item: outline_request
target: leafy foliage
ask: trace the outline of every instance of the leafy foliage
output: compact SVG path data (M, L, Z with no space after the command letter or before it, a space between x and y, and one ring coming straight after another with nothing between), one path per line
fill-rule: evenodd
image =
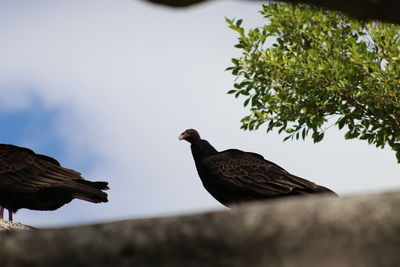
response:
M393 25L374 22L369 23L356 21L336 12L300 5L285 5L271 4L263 6L261 13L267 21L266 25L253 29L246 30L241 26L242 20L226 20L230 27L240 35L235 47L241 49L242 53L240 57L232 59L233 66L227 68L237 77L233 89L228 92L236 97L245 96L244 105L250 108L249 115L241 120L243 130L255 130L265 123L267 132L276 129L287 134L284 140L304 138L310 134L315 143L323 139L325 130L333 125L346 129L345 139L359 138L379 147L384 147L387 143L395 152L400 163L400 27Z

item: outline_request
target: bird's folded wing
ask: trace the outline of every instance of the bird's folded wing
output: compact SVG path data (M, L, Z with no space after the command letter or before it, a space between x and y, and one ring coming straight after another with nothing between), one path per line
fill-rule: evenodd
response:
M232 149L224 151L212 156L208 157L202 161L203 168L214 181L209 182L222 183L226 186L229 186L232 190L243 191L254 191L260 193L276 194L289 193L295 190L302 190L313 189L318 186L314 183L291 174L279 166L272 162L265 160L260 154L245 152L238 150Z
M21 192L31 192L56 186L68 186L68 183L74 180L82 178L79 172L64 168L55 164L51 161L39 157L31 151L27 149L26 150L7 145L8 146L2 145L0 148L0 190L7 190Z

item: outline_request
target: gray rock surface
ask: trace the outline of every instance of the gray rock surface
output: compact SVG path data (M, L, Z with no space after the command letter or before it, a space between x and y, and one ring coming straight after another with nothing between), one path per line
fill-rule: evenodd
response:
M0 231L16 231L25 230L29 230L34 229L31 227L18 222L2 220L0 218Z
M58 229L49 229L0 233L0 255L8 255L0 260L2 267L11 266L94 266L98 267L107 266L243 266L350 267L373 267L400 266L400 214L397 209L400 205L400 191L382 194L335 198L313 196L255 203L238 206L230 210L184 216L133 220Z

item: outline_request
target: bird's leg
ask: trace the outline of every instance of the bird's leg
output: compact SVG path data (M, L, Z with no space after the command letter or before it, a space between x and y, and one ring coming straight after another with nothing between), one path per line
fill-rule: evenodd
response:
M8 209L9 217L9 221L13 221L13 214L12 210Z
M0 218L2 221L4 214L4 207L0 206Z

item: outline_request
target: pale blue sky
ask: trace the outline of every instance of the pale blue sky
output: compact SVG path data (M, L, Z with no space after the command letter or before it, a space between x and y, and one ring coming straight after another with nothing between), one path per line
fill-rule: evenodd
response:
M322 143L315 145L310 141L282 142L283 137L274 133L267 136L263 131L249 133L240 130L240 119L245 113L241 102L226 94L232 86L234 77L223 70L230 65L230 58L239 54L233 46L237 37L226 25L224 17L244 18L244 26L258 26L264 21L257 12L260 8L260 3L228 1L207 4L184 10L175 10L129 0L92 0L58 1L0 0L0 102L1 142L27 146L40 153L56 157L66 167L75 169L91 180L106 180L110 182L109 203L96 205L77 200L54 212L44 212L21 210L15 216L16 220L36 226L52 226L184 213L223 208L203 188L197 175L188 144L177 140L178 134L188 128L195 128L218 149L236 148L260 153L293 173L331 188L342 195L400 188L399 168L392 151L377 149L360 141L345 141L342 134L330 129Z

